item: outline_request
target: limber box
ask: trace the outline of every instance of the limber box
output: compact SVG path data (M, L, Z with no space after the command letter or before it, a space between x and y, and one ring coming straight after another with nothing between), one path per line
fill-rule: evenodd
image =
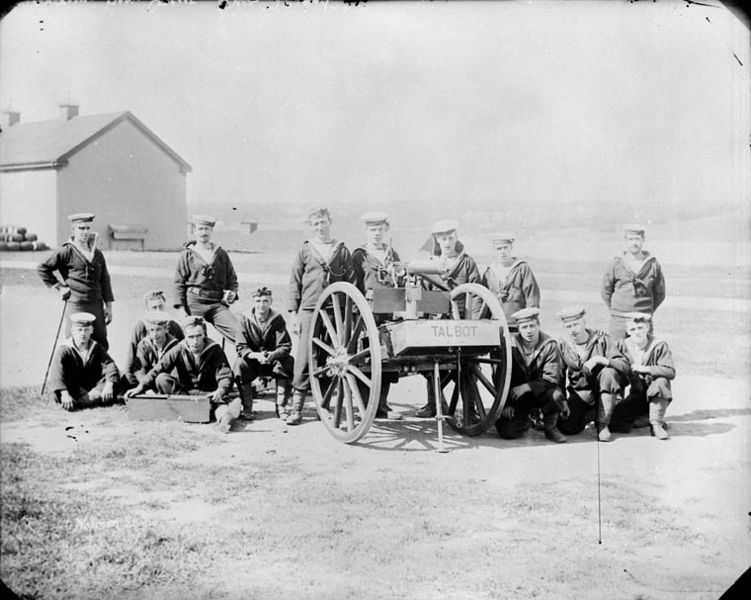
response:
M210 419L210 402L208 396L178 395L139 395L127 399L127 408L129 420L150 421L172 421L176 420L194 423L208 423Z

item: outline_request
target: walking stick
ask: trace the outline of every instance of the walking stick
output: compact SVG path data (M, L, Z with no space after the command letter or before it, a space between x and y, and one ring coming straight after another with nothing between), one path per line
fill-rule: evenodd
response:
M600 442L599 438L600 430L600 424L597 415L595 419L596 429L597 462L597 485L598 507L598 544L602 544L601 506L601 478L600 455ZM599 399L596 401L599 403Z
M62 313L61 313L56 335L46 370L42 387L39 395L43 397L49 373L54 356L62 326L67 306L67 299L64 300Z

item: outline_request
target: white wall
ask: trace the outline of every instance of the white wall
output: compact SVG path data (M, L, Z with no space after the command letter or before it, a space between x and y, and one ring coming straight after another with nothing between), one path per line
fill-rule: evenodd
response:
M56 172L53 168L44 170L19 172L6 172L0 173L0 225L12 225L26 227L29 233L37 233L39 241L43 241L51 247L55 247L62 240L58 239L56 197Z

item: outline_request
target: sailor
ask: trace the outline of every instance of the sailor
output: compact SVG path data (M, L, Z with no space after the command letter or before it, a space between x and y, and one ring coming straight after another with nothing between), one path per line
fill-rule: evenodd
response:
M228 433L241 411L241 402L238 397L230 402L228 396L234 380L224 352L220 346L207 337L205 320L198 316L190 316L181 324L186 337L164 354L151 370L149 370L137 386L126 393L126 397L135 396L154 385L160 394L199 395L206 395L210 400L215 418L221 431Z
M93 339L94 325L96 317L93 313L79 312L69 315L71 336L59 345L55 352L51 366L49 387L54 393L56 402L60 403L64 409L71 410L107 404L113 401L119 376L117 367L103 346Z
M632 427L645 426L648 422L653 436L660 440L668 440L667 426L665 420L666 411L673 398L671 384L676 375L671 351L666 341L653 338L650 325L651 317L648 313L628 313L626 317L626 338L618 341L618 348L631 363L631 370L629 394L624 400L616 405L611 420L611 430L621 432L629 432Z
M393 287L393 282L386 277L379 278L379 273L386 273L386 267L391 264L400 261L400 257L390 244L386 244L384 238L390 227L389 217L387 213L382 211L374 211L363 214L361 218L365 229L366 237L366 243L352 251L353 266L356 277L356 285L366 295L379 286ZM379 404L375 418L397 420L402 418L401 413L392 409L388 404L387 399L391 384L398 382L398 374L394 372L382 371ZM385 321L385 316L376 314L375 318L377 326ZM361 384L361 395L368 392L365 387Z
M97 234L90 231L95 217L94 213L78 213L67 216L72 225L72 237L37 267L38 274L46 286L57 289L62 299L66 302L64 316L66 323L66 336L70 335L71 329L70 315L83 312L93 314L95 318L92 338L99 343L105 351L109 348L106 326L110 323L113 317L112 304L114 300L107 266L103 255L96 245Z
M496 260L485 269L482 278L482 284L492 291L501 303L507 322L511 322L511 315L519 310L528 307L540 307L540 290L534 274L526 261L513 255L514 234L508 233L498 233L492 237L492 244L497 253Z
M231 260L222 247L210 241L216 221L214 217L203 215L193 215L192 223L197 239L186 243L178 259L175 277L175 291L174 308L183 310L187 316L200 316L215 327L221 335L233 343L238 325L238 319L228 307L238 299L238 280Z
M290 426L300 424L306 395L310 387L308 371L308 345L307 340L317 300L329 284L340 281L355 283L355 275L350 252L342 241L331 236L332 219L328 209L316 206L307 212L307 221L312 233L311 237L303 242L302 246L295 257L290 276L287 301L287 309L292 325L292 332L300 336L294 363L293 394L291 410L287 422Z
M645 225L623 225L625 248L623 254L613 258L603 278L601 295L611 314L610 329L611 338L615 341L624 337L628 312L639 312L653 315L665 298L665 280L661 266L657 259L643 248L645 237Z
M570 306L561 310L558 315L568 334L558 342L563 360L564 372L564 384L568 376L567 397L570 414L566 419L558 419L558 429L566 435L574 435L583 431L587 423L593 419L597 420L599 440L605 442L611 439L609 425L613 409L621 396L621 390L627 382L630 369L629 362L618 349L607 333L587 327L585 307L581 306Z
M440 286L436 283L425 285L430 289L441 287L449 291L464 283L481 283L481 277L475 260L464 251L464 245L458 238L458 221L451 219L436 221L431 228L432 243L431 258L441 264L442 272ZM435 390L431 375L425 373L428 399L424 406L416 410L415 416L422 418L432 418L436 417ZM480 305L473 299L472 306L465 307L465 297L460 297L456 302L460 315L465 318L479 318ZM476 418L477 414L471 417Z
M518 328L518 332L512 336L512 372L508 400L495 426L500 436L505 439L514 439L522 436L530 426L529 417L531 410L540 408L543 416L543 428L546 439L559 443L567 442L566 438L557 428L559 413L565 420L569 415L569 408L562 389L563 363L558 345L555 340L539 329L539 308L529 307L513 313L512 317Z
M183 339L182 329L179 330L182 337L178 339L170 331L170 324L174 322L169 314L161 310L152 310L145 313L142 317L141 322L146 331L146 335L138 342L132 366L132 375L136 385L145 379L146 375L159 361L163 356Z
M241 417L249 420L253 420L253 381L259 377L274 377L276 384L276 409L279 417L286 422L294 365L294 360L291 355L291 338L283 315L272 308L273 300L272 291L264 286L253 292L253 307L240 315L238 331L236 335L236 349L238 356L233 365L233 373L239 392L243 409Z

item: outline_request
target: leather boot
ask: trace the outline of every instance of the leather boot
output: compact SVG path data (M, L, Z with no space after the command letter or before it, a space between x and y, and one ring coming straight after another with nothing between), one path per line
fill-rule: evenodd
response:
M240 399L235 399L227 405L219 405L215 410L215 416L219 430L224 433L229 433L232 427L233 422L240 416L242 405Z
M253 385L250 383L242 383L238 381L237 385L242 406L242 410L240 416L241 419L251 421L255 418L253 411Z
M615 397L611 394L605 393L601 393L600 398L598 414L598 428L599 432L598 437L599 441L604 442L610 441L612 436L609 427L611 417L615 403Z
M668 400L656 398L650 400L649 409L649 414L650 424L653 436L660 440L665 440L669 439L664 420L665 415L668 404Z
M279 379L276 383L276 411L277 417L284 421L286 421L289 416L289 408L288 406L291 395L291 381L284 379Z
M427 394L428 398L426 404L415 412L415 416L419 418L435 418L437 413L436 408L435 390L432 377L427 382ZM441 391L442 411L446 416L448 412L448 406L443 398L443 394Z
M297 390L294 390L292 398L292 402L290 414L286 421L288 425L297 425L301 423L302 419L302 412L305 400L305 393Z
M387 398L390 386L390 382L382 382L378 409L376 413L376 418L382 419L397 420L403 419L401 413L393 410L387 403Z
M558 411L556 407L543 412L543 425L545 438L558 443L564 443L568 440L557 428Z

